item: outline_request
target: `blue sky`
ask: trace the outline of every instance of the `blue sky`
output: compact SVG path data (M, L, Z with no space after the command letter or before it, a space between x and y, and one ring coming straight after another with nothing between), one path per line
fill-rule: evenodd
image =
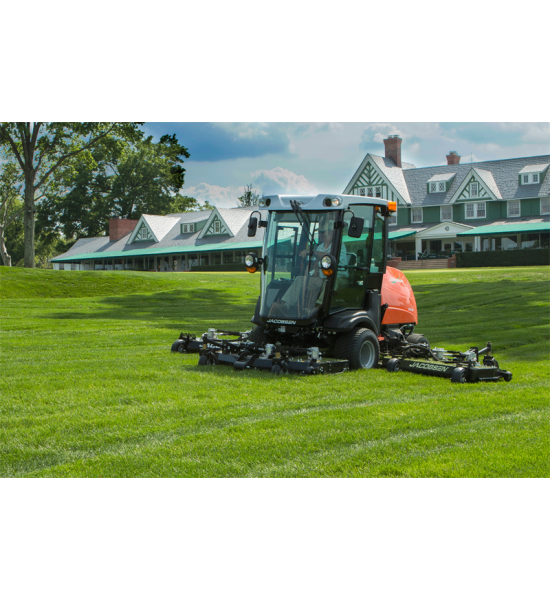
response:
M166 133L176 133L179 141L188 148L191 156L186 162L185 186L182 193L221 207L236 206L245 185L250 183L261 193L340 193L353 175L366 153L384 156L383 139L391 134L398 134L403 138L402 159L419 167L446 164L446 154L455 149L461 156L461 163L550 154L550 123L419 123L382 122L374 123L183 123L146 123L143 130L157 138Z

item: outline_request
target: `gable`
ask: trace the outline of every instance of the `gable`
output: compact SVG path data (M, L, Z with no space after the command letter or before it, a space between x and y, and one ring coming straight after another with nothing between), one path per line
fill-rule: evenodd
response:
M199 235L197 239L201 239L206 236L228 235L234 238L234 234L229 227L217 208L215 208L210 215Z
M392 179L399 177L404 181L401 181L403 189L406 191L406 186L402 174L402 169L396 167L386 168L384 161L389 160L379 157L367 156L344 191L344 194L349 194L359 196L365 196L378 197L392 201L395 201L403 205L408 205L407 199L396 188ZM375 157L381 163L378 165Z
M472 168L467 175L451 199L449 203L462 202L468 202L476 200L487 201L503 199L491 172L478 169Z
M152 229L146 219L144 214L142 215L139 220L130 237L127 243L130 244L139 242L150 241L157 242L159 241L155 235Z

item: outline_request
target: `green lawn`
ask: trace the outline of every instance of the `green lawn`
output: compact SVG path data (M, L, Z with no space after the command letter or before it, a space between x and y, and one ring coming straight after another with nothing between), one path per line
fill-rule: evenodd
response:
M455 385L441 378L379 370L313 377L283 376L278 378L264 372L238 372L222 367L197 367L198 355L172 355L169 348L182 330L201 334L209 327L248 330L258 293L259 276L243 273L173 274L122 272L57 272L0 267L1 326L0 477L175 477L549 477L549 269L545 267L478 269L406 272L416 294L420 318L419 332L426 334L433 345L462 350L491 341L501 366L514 372L512 382Z

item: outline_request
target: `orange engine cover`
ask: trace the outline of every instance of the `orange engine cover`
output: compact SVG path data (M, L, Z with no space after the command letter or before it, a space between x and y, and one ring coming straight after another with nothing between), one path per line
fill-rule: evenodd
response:
M382 305L387 303L388 307L384 315L382 322L383 325L398 324L417 324L418 320L416 302L412 288L404 274L400 271L391 267L387 267L386 272L383 277L383 281L381 295L381 301Z

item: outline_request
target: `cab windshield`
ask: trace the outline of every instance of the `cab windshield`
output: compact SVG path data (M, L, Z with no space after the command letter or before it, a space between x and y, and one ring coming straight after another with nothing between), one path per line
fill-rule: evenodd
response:
M292 212L272 212L267 233L266 254L266 263L262 272L262 293L260 314L264 317L297 320L304 320L312 317L322 304L327 280L320 267L320 261L323 255L336 253L336 231L334 227L338 213L334 211L326 212L302 212L299 216ZM346 262L344 257L341 262Z

